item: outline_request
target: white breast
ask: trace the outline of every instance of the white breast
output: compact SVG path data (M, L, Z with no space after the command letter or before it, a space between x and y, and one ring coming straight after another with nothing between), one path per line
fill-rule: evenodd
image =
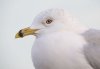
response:
M83 52L83 47L84 47L86 43L83 38L79 35L73 34L75 33L67 32L59 32L57 33L50 34L48 35L44 35L36 39L35 43L32 49L32 59L36 69L92 69L88 63L85 59Z

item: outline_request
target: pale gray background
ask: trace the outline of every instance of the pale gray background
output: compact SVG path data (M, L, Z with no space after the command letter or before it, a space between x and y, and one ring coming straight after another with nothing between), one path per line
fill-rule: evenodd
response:
M21 29L22 28L30 26L33 20L34 16L35 16L41 11L46 9L58 7L60 8L64 8L71 12L73 16L77 17L80 21L82 23L86 25L87 26L96 28L100 29L100 0L0 0L0 69L34 69L31 59L31 49L34 41L34 37L32 36L28 36L22 39L16 39L14 38L17 31Z

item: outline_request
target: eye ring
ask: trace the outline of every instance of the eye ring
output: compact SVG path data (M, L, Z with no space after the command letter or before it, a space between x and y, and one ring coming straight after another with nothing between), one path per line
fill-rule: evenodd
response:
M53 20L49 19L47 21L46 19L46 24L48 24L52 23Z

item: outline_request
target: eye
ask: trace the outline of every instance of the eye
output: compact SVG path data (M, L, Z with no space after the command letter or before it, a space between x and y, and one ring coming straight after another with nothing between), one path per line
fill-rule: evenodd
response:
M52 23L53 20L49 19L46 21L46 24L48 24Z

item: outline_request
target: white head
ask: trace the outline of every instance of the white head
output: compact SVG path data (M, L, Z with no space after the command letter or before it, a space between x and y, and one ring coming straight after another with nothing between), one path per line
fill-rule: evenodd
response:
M56 32L65 31L69 31L79 33L83 31L84 30L86 29L81 25L79 24L78 23L75 19L75 18L72 17L69 13L62 9L50 9L48 10L47 10L43 12L42 12L38 15L36 16L31 26L27 28L20 30L20 31L17 35L18 38L19 36L18 35L22 34L23 36L21 37L31 34L36 34L37 29L38 30L38 34L36 35L40 34L38 35L52 33ZM32 31L33 29L34 32L31 31L31 33L29 32L31 28ZM24 33L27 31L28 31L28 33Z

